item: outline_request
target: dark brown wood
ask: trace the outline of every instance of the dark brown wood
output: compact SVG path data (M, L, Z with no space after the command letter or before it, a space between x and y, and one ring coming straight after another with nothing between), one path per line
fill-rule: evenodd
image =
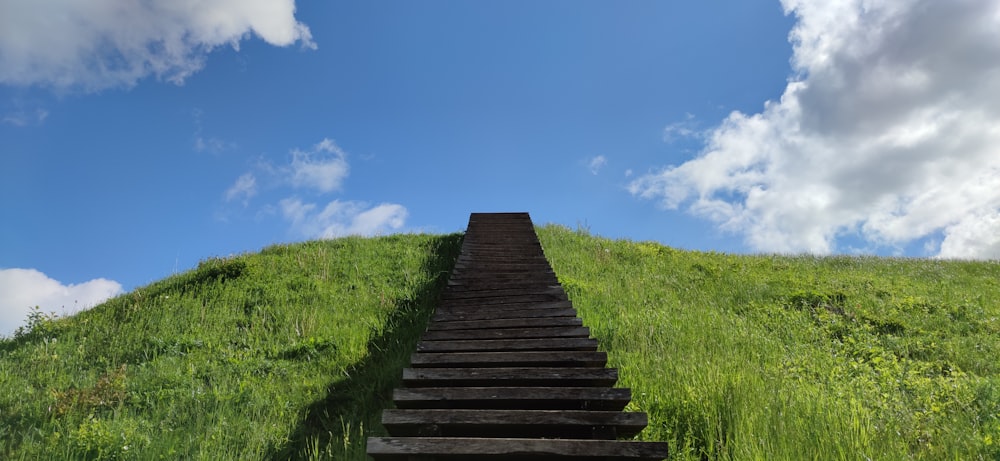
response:
M509 328L522 328L566 326L582 326L582 319L575 317L556 317L552 318L513 318L490 320L466 321L439 321L431 322L428 326L428 331L453 330L488 329Z
M444 299L492 298L496 297L526 295L534 295L543 294L563 297L566 294L561 286L553 286L547 283L534 285L519 283L515 285L507 284L507 286L481 284L473 286L469 286L453 287L445 291Z
M521 351L504 351L500 352L458 352L436 353L416 353L411 356L411 367L415 368L474 367L526 367L530 366L553 367L604 367L607 362L607 353L599 351L559 351L555 352Z
M581 337L586 339L590 334L589 328L581 326L570 326L564 327L520 328L479 329L463 330L440 330L426 331L420 339L429 341L442 340L473 340L506 339L553 338Z
M417 344L417 352L475 352L504 351L555 351L559 350L572 351L590 351L597 350L597 340L588 338L548 338L544 339L512 339L490 340L468 340L422 341Z
M621 411L631 399L630 389L599 387L429 387L427 388L405 388L393 390L393 399L397 408L471 408L494 409L544 409L555 410L559 409L609 411Z
M385 461L410 460L412 455L425 455L439 459L476 461L483 460L499 460L536 461L554 459L586 461L660 461L668 456L666 444L651 442L631 442L600 440L568 440L525 438L448 438L431 437L417 438L394 437L373 437L368 440L368 453L376 460Z
M534 304L558 301L567 301L568 299L564 293L559 294L551 293L531 293L527 294L516 294L492 297L462 298L451 298L444 296L440 301L443 306L464 306L471 305L487 307L488 306L507 304L520 304L529 303Z
M479 436L502 437L533 437L588 438L594 437L595 429L600 429L602 433L616 435L623 438L632 437L646 427L647 419L644 413L574 410L497 410L471 409L390 409L383 411L382 424L390 433L400 436L414 436L433 431L442 436L457 437Z
M574 318L578 314L573 308L540 308L536 309L524 308L519 309L501 310L487 310L483 309L477 310L460 310L440 311L432 317L432 322L455 321L494 320L507 319L543 318L566 317Z
M597 342L584 325L548 263L527 213L472 213L459 256L437 308L402 377L403 386L392 393L397 409L383 411L383 425L393 437L369 438L368 453L376 460L432 461L483 460L543 461L548 460L663 460L667 455L666 443L616 441L612 439L636 435L647 423L645 413L622 413L632 396L629 389L612 388L618 377L617 369L605 368L608 354L597 351Z
M598 386L613 386L618 378L617 369L584 367L495 367L491 368L407 368L403 370L402 381L406 387L430 387L453 386L471 387L488 386L540 386L563 387Z
M489 311L490 312L501 312L515 310L527 310L531 311L545 309L562 309L573 308L572 303L568 300L549 301L537 302L533 301L501 304L486 305L475 302L464 302L442 303L435 312L440 313L454 313L477 312Z

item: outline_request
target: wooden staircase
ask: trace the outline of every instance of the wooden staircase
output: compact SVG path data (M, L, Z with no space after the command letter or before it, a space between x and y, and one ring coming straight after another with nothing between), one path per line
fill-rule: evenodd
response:
M622 411L632 397L629 389L613 388L618 378L617 369L606 368L607 354L601 352L573 308L544 255L528 213L472 213L460 255L438 307L411 360L411 367L403 370L402 387L392 393L396 408L383 411L382 422L392 437L369 437L367 453L376 460L539 460L562 459L585 460L664 460L667 456L667 443L622 441L639 433L647 425L646 413L627 413Z

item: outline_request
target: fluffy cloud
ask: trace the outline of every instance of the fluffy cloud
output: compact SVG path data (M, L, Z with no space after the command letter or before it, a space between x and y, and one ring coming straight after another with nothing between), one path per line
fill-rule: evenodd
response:
M333 238L350 235L361 235L368 236L381 234L402 228L408 215L406 208L397 204L382 204L369 208L364 202L333 200L320 210L316 204L302 202L298 197L281 200L280 207L282 215L291 222L296 231L309 238Z
M289 174L289 180L293 186L301 188L314 188L321 192L330 192L340 189L343 181L348 175L349 170L345 152L330 139L323 139L320 143L316 144L313 149L309 151L293 150Z
M139 79L152 75L178 84L202 67L207 53L216 47L224 45L238 47L239 42L252 34L273 45L286 46L298 41L307 47L315 47L308 27L295 20L295 0L152 0L144 1L90 0L83 2L75 0L6 0L0 3L0 83L23 85L37 84L58 87L80 87L91 91L109 87L134 85Z
M117 282L101 278L78 284L65 285L37 270L13 268L0 270L0 335L11 335L17 327L22 325L32 307L39 306L44 313L55 312L60 315L72 314L80 310L89 308L121 293L123 287Z
M638 178L629 185L632 194L660 201L667 208L683 207L718 224L722 228L744 234L749 245L761 251L833 253L841 236L856 235L875 245L897 247L919 239L940 239L938 256L1000 259L1000 3L983 1L891 0L782 0L786 11L798 19L791 33L793 74L780 100L767 102L762 112L751 115L735 112L707 135L704 150L692 160Z

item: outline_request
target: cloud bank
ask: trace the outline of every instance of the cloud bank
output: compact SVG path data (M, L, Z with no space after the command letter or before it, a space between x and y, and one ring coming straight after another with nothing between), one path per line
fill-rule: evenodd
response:
M60 315L68 315L91 307L121 293L123 287L117 282L101 278L78 284L65 285L34 269L10 268L12 269L0 269L0 335L11 335L17 327L23 325L27 315L33 307L38 306L45 313L55 312Z
M240 41L253 35L272 45L285 46L298 42L309 48L315 48L309 28L296 20L294 0L158 0L136 1L104 0L6 0L0 3L0 83L20 85L40 85L61 88L80 88L91 91L118 86L131 86L144 77L152 76L179 84L203 66L207 53L218 46L227 45L238 47Z
M1000 258L1000 2L969 0L782 0L785 11L798 19L789 37L793 47L793 73L779 101L768 101L760 114L733 113L709 133L703 150L692 160L638 178L629 185L633 195L658 201L667 208L684 208L746 238L748 244L759 251L829 253L838 251L838 239L858 236L874 247L897 247L923 239L928 242L929 254L952 258Z

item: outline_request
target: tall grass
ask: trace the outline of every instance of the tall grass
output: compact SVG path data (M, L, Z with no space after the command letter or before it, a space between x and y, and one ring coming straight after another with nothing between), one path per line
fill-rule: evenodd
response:
M670 442L673 460L805 459L1000 459L1000 267L999 263L861 257L743 256L677 250L653 243L602 239L555 225L537 229L546 254L582 317L622 375L621 385L634 389L632 409L649 412L650 425L640 437Z
M406 235L373 239L351 238L270 247L257 254L205 260L198 268L125 294L71 318L53 319L37 313L31 320L32 328L0 342L0 459L363 459L365 436L382 433L377 418L409 355L457 254L461 236Z

